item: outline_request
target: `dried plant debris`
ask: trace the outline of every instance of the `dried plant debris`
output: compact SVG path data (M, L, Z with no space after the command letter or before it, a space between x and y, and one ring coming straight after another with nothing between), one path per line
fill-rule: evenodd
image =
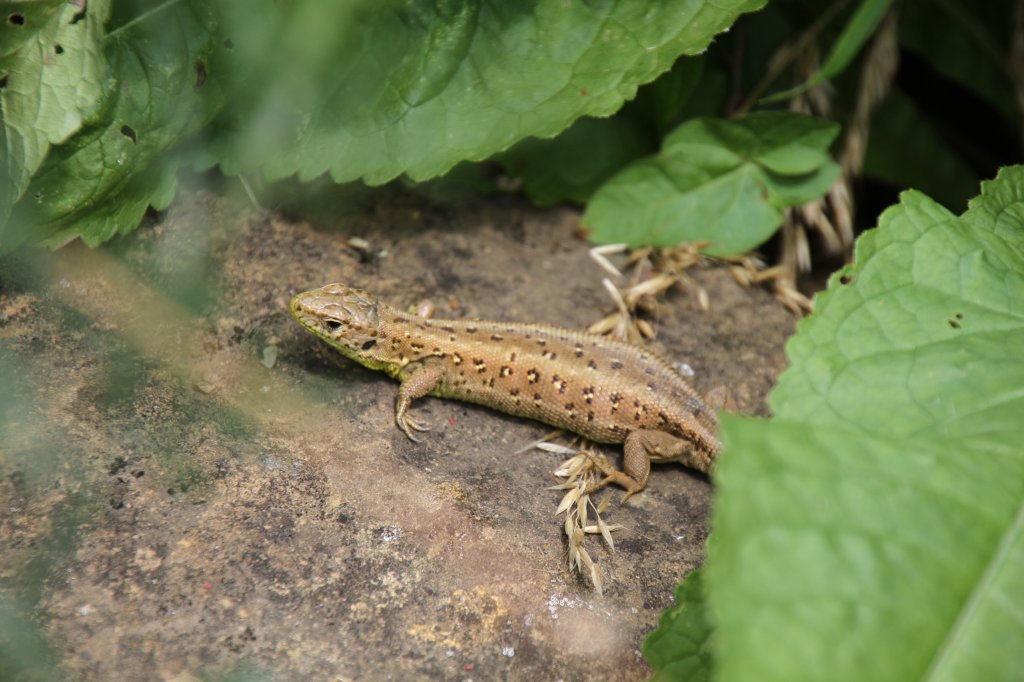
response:
M788 211L783 219L780 263L770 267L756 254L732 257L709 257L699 252L708 242L699 242L668 248L644 248L632 251L622 269L630 272L628 285L622 288L606 276L602 282L617 310L590 326L587 331L638 344L655 336L655 329L644 316L657 316L660 296L677 284L693 292L702 311L710 310L710 301L706 290L687 273L689 268L717 263L728 265L735 280L743 286L770 283L779 301L798 316L814 309L812 299L800 292L796 284L799 273L810 271L811 264L808 232L815 231L825 243L829 253L845 253L852 242L852 220L848 188L841 178L822 199ZM626 277L607 257L627 251L626 245L617 244L593 248L590 255L602 270L618 279Z
M706 241L669 248L644 248L631 251L624 266L631 271L626 288L621 288L606 277L602 281L617 310L587 328L590 333L605 335L638 344L655 336L654 327L640 315L656 315L659 309L658 298L677 284L694 291L702 310L709 310L709 299L706 291L686 273L687 269L711 261L700 254L700 249L708 245ZM626 252L628 247L622 243L597 247L590 251L591 257L603 271L619 280L625 276L610 260L607 256Z
M603 455L587 451L546 442L536 444L539 449L564 455L571 455L554 471L555 475L566 480L551 488L566 491L555 513L565 514L564 529L568 544L568 568L589 579L598 594L603 594L604 576L600 566L594 561L585 547L585 539L588 534L599 534L612 552L614 545L612 533L624 527L620 525L607 524L601 517L611 498L606 498L596 505L592 499L592 493L601 488L605 482L603 475L611 466Z

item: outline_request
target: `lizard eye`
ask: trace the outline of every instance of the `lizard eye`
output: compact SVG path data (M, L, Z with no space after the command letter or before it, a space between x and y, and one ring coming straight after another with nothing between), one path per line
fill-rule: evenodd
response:
M325 321L325 325L329 330L333 331L339 329L342 325L342 323L336 320L330 319Z

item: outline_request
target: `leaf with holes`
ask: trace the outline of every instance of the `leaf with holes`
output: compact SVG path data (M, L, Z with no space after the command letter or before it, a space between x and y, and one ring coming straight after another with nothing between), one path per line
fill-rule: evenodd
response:
M783 207L802 204L824 194L838 176L839 167L829 159L828 148L840 129L834 123L786 112L763 112L732 120L701 118L685 122L666 138L659 154L635 162L609 180L593 197L582 220L592 239L601 243L670 246L686 241L712 241L707 251L720 256L746 252L766 240L781 223Z
M111 69L100 106L86 122L85 129L60 146L55 146L36 174L4 230L0 230L0 247L6 250L25 240L57 245L77 236L93 245L135 228L149 206L166 208L175 194L178 161L170 149L209 122L224 100L214 78L206 78L217 42L215 16L203 1L195 0L164 7L157 20L133 22L130 16L112 18L124 28L114 30L106 37L105 54ZM95 3L89 2L87 12L92 12Z
M0 152L0 238L11 208L25 191L52 145L64 141L81 127L83 120L101 98L107 65L102 50L102 29L109 13L109 0L93 0L85 11L85 1L43 0L34 2L0 2Z
M715 668L720 680L1018 680L1024 643L1024 262L1024 166L1004 169L959 218L918 192L909 192L880 218L879 227L858 239L855 262L835 277L787 348L791 363L771 397L772 421L729 419L722 426L727 449L717 472L718 493L706 576L715 630Z

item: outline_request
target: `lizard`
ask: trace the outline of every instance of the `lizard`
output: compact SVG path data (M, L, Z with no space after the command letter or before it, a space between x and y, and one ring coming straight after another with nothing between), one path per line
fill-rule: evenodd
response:
M403 313L365 291L336 283L294 295L289 310L299 324L347 357L371 369L380 370L400 381L394 415L397 425L413 442L421 442L416 433L430 430L409 414L412 401L427 395L471 402L571 431L600 444L624 444L623 471L602 466L605 477L594 489L613 483L626 489L624 500L646 488L652 462L676 461L708 474L722 448L717 436L717 418L709 403L719 408L727 399L725 390L715 389L705 401L666 360L642 348L600 336L544 324L471 320L427 319Z

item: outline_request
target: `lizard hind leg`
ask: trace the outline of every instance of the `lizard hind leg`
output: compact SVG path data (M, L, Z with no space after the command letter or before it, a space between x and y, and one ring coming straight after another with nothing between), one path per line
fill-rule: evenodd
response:
M626 493L622 500L624 502L637 493L641 492L645 488L649 477L651 460L643 439L637 435L643 432L635 432L625 439L624 452L623 471L618 470L604 458L596 459L595 463L605 475L603 479L592 486L586 491L590 494L610 484L615 484L625 489Z
M684 440L665 432L653 430L638 430L629 434L624 443L624 451L623 472L617 472L611 479L628 490L622 501L645 489L649 477L652 461L667 461L681 459L690 451L691 446Z

